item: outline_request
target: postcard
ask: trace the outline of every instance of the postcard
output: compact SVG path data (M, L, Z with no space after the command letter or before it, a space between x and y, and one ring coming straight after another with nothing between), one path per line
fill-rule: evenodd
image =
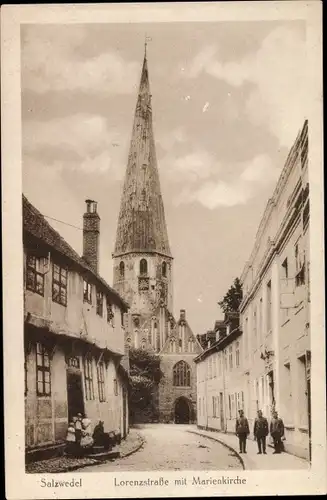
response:
M319 1L232 2L34 5L3 6L1 12L2 140L5 438L6 495L7 499L261 496L326 493L326 434L324 296L324 210L322 136L322 9Z

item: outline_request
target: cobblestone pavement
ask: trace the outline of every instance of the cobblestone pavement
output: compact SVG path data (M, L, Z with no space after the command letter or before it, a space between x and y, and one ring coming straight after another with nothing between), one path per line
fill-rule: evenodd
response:
M65 456L61 456L50 459L34 462L26 465L26 473L58 473L69 472L73 470L80 470L84 473L84 467L101 463L99 460L89 457L78 458ZM122 441L121 445L114 448L112 451L120 451L121 457L124 457L131 454L142 446L143 442L140 434L137 429L131 429L126 439ZM111 462L114 463L115 459Z
M113 462L85 468L82 472L133 471L172 470L241 470L243 469L237 455L221 444L210 439L187 432L189 430L196 429L196 427L191 425L157 424L149 424L142 426L138 426L137 430L141 435L145 441L141 449L128 457L117 459Z

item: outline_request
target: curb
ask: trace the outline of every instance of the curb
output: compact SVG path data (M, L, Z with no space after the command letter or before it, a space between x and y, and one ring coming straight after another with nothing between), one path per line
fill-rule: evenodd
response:
M208 436L199 432L193 431L187 431L187 432L207 438L212 440L218 442L234 453L240 462L242 466L243 470L247 470L246 469L243 458L240 455L234 448L216 437L210 436Z
M124 455L121 455L120 458L122 458L122 459L131 455L135 453L141 449L145 443L145 440L139 433L138 436L140 438L140 442L138 444L135 448Z

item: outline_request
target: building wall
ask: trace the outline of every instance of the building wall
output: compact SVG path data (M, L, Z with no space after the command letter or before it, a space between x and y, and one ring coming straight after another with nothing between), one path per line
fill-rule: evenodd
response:
M197 370L194 361L195 357L202 352L202 348L192 331L186 319L186 314L185 310L181 310L179 319L173 328L170 329L169 335L160 353L161 362L160 366L164 376L159 385L159 420L165 422L172 422L176 421L175 414L176 405L181 397L187 402L189 409L190 422L196 422L197 392ZM184 361L188 366L190 370L190 385L181 386L175 386L173 373L174 367L179 361Z
M246 392L246 404L250 420L252 423L257 409L262 409L266 416L270 417L272 409L276 408L283 420L286 428L285 448L300 456L308 458L309 454L310 342L310 321L309 234L308 215L306 211L309 206L307 166L304 143L307 139L307 131L305 125L289 156L260 225L251 257L244 269L242 277L245 293L241 307L241 319L244 335L247 340L245 358L245 374L249 379ZM302 267L303 263L304 274L302 279L299 272Z
M175 405L178 398L183 397L187 399L190 405L191 415L191 421L196 422L196 366L193 361L194 357L194 354L166 354L161 357L161 368L164 373L164 377L159 386L159 417L160 421L170 423L174 422L175 418ZM182 360L184 361L189 365L191 374L190 379L190 386L185 386L177 387L173 385L173 369L176 363Z
M56 345L50 363L51 396L38 396L36 390L37 386L36 365L36 349L34 341L30 346L29 352L25 354L27 381L27 391L25 395L25 413L26 447L32 447L40 444L45 445L65 439L68 423L67 364L67 353L64 348ZM114 431L123 435L124 424L123 419L123 391L125 387L125 383L117 373L117 363L111 360L104 364L104 389L105 401L100 401L96 362L96 358L92 357L93 395L90 399L86 395L85 374L82 355L75 353L75 357L79 360L80 371L75 369L75 373L80 373L82 380L82 386L85 415L91 419L93 428L101 419L104 423L105 432ZM127 402L126 421L126 429L128 429L128 404Z
M126 384L118 374L119 359L124 352L124 328L122 324L122 311L108 291L103 297L103 315L97 313L96 299L97 283L92 281L91 303L83 301L83 276L65 260L61 260L62 265L68 266L67 285L67 305L62 305L52 301L52 254L47 254L47 260L43 263L44 281L44 292L43 296L26 288L26 256L30 245L27 242L24 250L25 278L25 288L24 292L25 308L25 359L27 391L25 397L26 446L30 447L52 443L65 439L68 422L68 396L67 373L72 368L68 366L68 359L73 356L77 360L79 367L73 370L81 376L82 395L84 406L84 411L95 426L99 420L104 421L105 431L123 432L123 389L126 389ZM47 396L38 396L37 390L36 344L37 340L46 346L50 356L51 395ZM91 358L91 369L93 384L93 396L87 396L86 391L85 370L84 363L85 355ZM97 368L98 362L104 362L104 387L105 401L100 401ZM107 317L107 299L112 307L113 317ZM127 402L126 427L128 431L128 404ZM54 261L60 263L57 257Z
M52 388L50 396L37 396L36 387L36 354L35 345L33 345L26 357L27 391L25 395L25 425L26 445L28 447L41 444L45 444L64 439L66 434L68 414L66 383L66 365L64 352L61 349L55 350L51 364L51 382Z
M220 349L217 345L217 350L208 353L203 359L196 362L197 369L198 385L197 422L200 427L229 432L234 432L236 419L239 409L245 409L245 382L243 372L244 368L242 340L244 339L240 336L229 342L227 346Z
M114 315L113 321L107 321L107 298L104 294L103 303L103 314L101 317L96 311L96 293L97 287L94 281L92 284L92 303L85 302L83 299L83 276L78 272L71 268L68 269L67 290L67 306L56 303L52 299L53 262L60 262L57 258L53 261L52 254L48 255L44 265L44 297L38 294L25 288L24 294L25 306L25 314L29 313L30 317L29 321L37 326L46 325L54 332L59 334L62 333L80 337L81 333L86 338L92 341L96 341L98 345L118 353L124 353L124 329L122 325L121 312L119 306L112 302L112 308ZM24 266L26 275L26 248L24 254ZM66 261L62 261L63 265L67 265Z

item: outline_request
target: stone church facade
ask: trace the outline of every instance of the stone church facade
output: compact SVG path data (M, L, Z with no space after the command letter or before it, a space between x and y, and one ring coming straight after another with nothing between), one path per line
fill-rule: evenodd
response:
M157 407L157 416L160 421L181 423L194 422L196 418L196 369L193 360L202 350L186 319L185 310L181 310L179 320L175 319L173 313L173 258L170 248L157 163L152 121L152 110L147 58L145 53L140 81L129 153L118 221L115 248L113 254L114 267L113 274L114 289L129 303L130 308L125 318L126 346L145 349L160 356L162 370L164 375L154 399Z

